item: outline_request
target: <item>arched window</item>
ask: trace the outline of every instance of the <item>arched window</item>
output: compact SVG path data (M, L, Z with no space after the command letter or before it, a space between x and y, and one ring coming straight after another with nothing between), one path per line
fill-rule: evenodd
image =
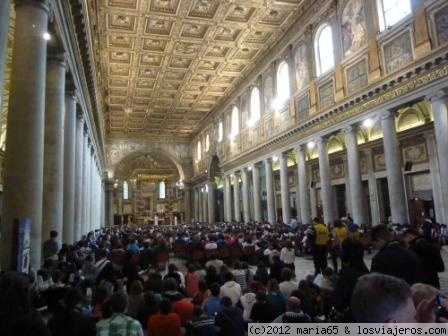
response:
M282 103L288 99L289 99L290 95L290 88L289 69L288 64L284 61L282 62L281 62L278 68L277 75L277 97L278 103Z
M218 142L221 142L223 139L223 123L221 120L218 125Z
M209 135L207 132L206 136L205 145L205 151L208 152L210 147L210 142Z
M260 119L260 93L258 88L254 87L251 92L250 109L250 118L248 124L252 125Z
M202 141L198 140L197 147L197 160L200 161L202 156L202 150L201 146L202 148L201 142Z
M232 110L231 123L231 131L230 135L233 136L237 135L239 132L239 111L237 107L238 106L234 106Z
M408 15L412 13L411 4L411 0L378 0L378 9L380 25L381 31L393 25Z
M161 199L165 199L166 197L166 186L164 181L161 181L159 184L159 198Z
M124 200L128 200L129 198L129 186L127 181L124 181L123 184L123 198Z
M320 75L328 71L334 67L334 54L333 41L332 30L329 24L324 24L318 31L315 41L315 52L317 71L317 75Z

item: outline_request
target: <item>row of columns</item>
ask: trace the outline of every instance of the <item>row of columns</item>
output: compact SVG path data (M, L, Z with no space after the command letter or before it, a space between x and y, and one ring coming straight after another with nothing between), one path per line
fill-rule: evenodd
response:
M224 175L224 206L225 220L246 221L252 220L260 222L262 220L259 163L251 165ZM397 223L409 223L401 153L397 136L396 123L395 119L396 113L392 111L387 111L380 115L390 203L392 222ZM438 163L431 163L430 167L437 167L437 170L430 168L433 181L439 172L441 177L432 183L436 189L440 185L441 195L434 198L440 198L437 202L440 223L448 220L448 135L448 99L445 91L431 97L434 119L437 157ZM364 198L359 160L358 137L358 124L349 125L343 129L347 153L346 166L348 203L355 223L360 224L368 223L369 217ZM321 195L324 221L328 223L333 222L337 217L333 190L331 182L328 148L328 136L322 136L317 139ZM301 222L307 224L311 221L309 186L306 163L306 144L298 144L296 148L298 185L297 191L298 201L298 216ZM287 152L283 152L278 155L280 170L280 182L282 219L284 223L288 223L290 219L290 202L288 180ZM276 222L276 212L274 198L275 193L273 181L272 158L265 158L264 163L266 182L267 220L271 223ZM369 196L372 213L372 223L380 223L377 199L378 191L370 149L366 149L368 176ZM254 215L250 217L248 200L249 196L249 171L252 171ZM242 179L243 218L241 218L240 201L240 175ZM233 177L233 202L231 192L231 177Z
M72 243L90 230L99 228L101 223L102 181L101 168L90 140L82 114L77 114L76 90L70 80L66 82L66 65L64 52L60 43L54 34L49 42L43 37L48 30L49 6L46 0L23 1L16 0L16 15L8 115L4 167L4 199L2 213L1 240L1 269L6 270L15 268L18 264L15 246L17 240L14 223L17 219L26 218L31 219L30 246L30 265L37 269L41 266L42 242L49 238L50 231L57 230L59 243ZM2 1L0 5L0 74L4 74L4 39L7 38L9 17L8 13L9 1ZM0 76L0 84L4 78Z
M215 205L216 201L215 197L216 187L215 183L211 181L208 181L204 183L193 188L193 215L195 220L199 222L207 222L211 224L215 223L215 215L216 217L215 209Z

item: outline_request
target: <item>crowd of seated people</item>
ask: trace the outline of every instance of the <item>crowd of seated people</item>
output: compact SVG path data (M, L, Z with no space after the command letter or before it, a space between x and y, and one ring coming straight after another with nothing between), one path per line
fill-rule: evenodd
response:
M315 218L313 225L293 227L255 223L223 223L212 226L198 223L173 227L110 228L90 233L75 245L64 245L56 252L47 252L47 258L38 272L26 275L10 272L0 275L0 329L3 335L157 335L244 335L249 322L278 323L365 322L422 322L445 321L439 312L447 308L437 306L435 297L441 295L438 274L444 270L440 249L418 229L404 227L398 235L394 228L378 225L369 230L369 237L374 248L379 250L372 260L370 271L364 261L364 256L370 245L363 241L367 231L343 221L336 221L330 228ZM315 273L302 278L297 277L297 256L307 252L314 258ZM47 244L47 251L54 250L54 244ZM195 259L194 251L205 252ZM330 256L333 268L328 267L327 260Z

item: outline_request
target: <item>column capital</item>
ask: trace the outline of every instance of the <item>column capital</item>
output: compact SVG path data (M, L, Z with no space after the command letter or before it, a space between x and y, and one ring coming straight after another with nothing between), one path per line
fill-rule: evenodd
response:
M342 131L345 135L353 133L357 134L356 133L359 129L359 125L357 124L351 124L353 125L349 125L343 128Z
M272 164L273 160L272 157L268 157L266 158L262 161L266 164Z
M48 13L50 12L50 7L49 0L14 0L15 6L16 8L22 6L33 6L38 7L44 10Z
M306 154L306 144L296 144L295 146L295 150L298 152L302 152L302 153Z
M398 114L397 111L393 110L389 110L382 112L380 115L380 119L383 120L391 119L395 119L395 116L396 118Z
M328 142L328 136L321 136L317 138L316 139L315 141L318 146L321 145L326 145Z

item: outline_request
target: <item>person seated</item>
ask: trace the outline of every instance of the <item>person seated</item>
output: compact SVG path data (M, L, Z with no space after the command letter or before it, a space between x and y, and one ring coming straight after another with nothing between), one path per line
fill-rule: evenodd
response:
M116 335L125 336L143 336L143 331L140 323L136 320L124 314L126 310L128 304L126 295L121 292L115 292L111 297L109 302L112 313L111 317L104 320L99 321L97 324L97 335L109 335L109 330L115 330Z
M240 298L242 293L240 285L234 281L234 279L232 273L228 272L224 274L224 284L221 286L220 291L220 296L223 297L229 297L231 300L233 305L237 304Z
M213 283L210 287L211 296L206 299L203 304L203 307L206 314L211 317L215 318L216 315L220 309L220 296L219 298L220 291L220 287L218 283Z
M267 301L271 303L274 311L275 311L276 315L277 316L283 313L284 313L286 304L286 299L283 294L280 290L278 283L276 279L271 279L268 283L268 291L266 297Z
M177 289L177 284L175 279L171 278L166 278L163 283L163 287L164 291L162 294L162 297L171 301L171 302L175 302L183 298L183 296Z
M159 308L159 300L153 292L147 292L143 294L143 304L139 309L137 313L137 318L141 325L143 330L147 330L147 323L150 317L158 312Z
M261 291L256 293L256 301L252 308L250 316L251 321L258 323L269 323L273 321L277 315L274 307L271 302L266 300L266 293Z
M292 292L298 288L298 284L293 278L293 273L290 268L283 268L282 271L282 277L283 281L279 284L279 287L285 298L289 298L290 297Z
M193 320L188 324L187 329L187 335L196 336L216 336L217 332L217 329L215 325L215 319L205 314L203 309L198 306L193 309Z
M221 336L230 336L228 335L237 336L245 336L245 325L242 314L241 309L235 307L230 297L225 296L220 299L221 306L221 310L217 313L215 320L216 326L220 328L218 335Z
M375 273L371 273L360 277L354 289L351 301L351 309L356 323L414 323L418 322L423 323L431 323L436 321L436 317L434 311L435 302L427 299L420 301L418 308L414 305L410 286L402 279L390 275Z
M29 280L25 275L12 272L7 273L0 275L0 328L2 336L49 336L51 335L45 324L35 310L32 308L31 303Z
M80 308L83 304L84 299L81 293L78 289L72 288L66 294L63 300L63 308L59 309L56 313L48 322L48 328L53 336L95 336L96 334L96 328L95 321L92 316L87 315L80 312Z
M311 323L312 321L311 317L307 314L302 311L301 306L301 302L299 298L292 296L287 300L287 311L276 318L271 323Z
M243 294L240 299L240 304L243 309L243 317L244 321L251 321L250 316L251 318L251 313L254 303L255 305L256 299L256 295L252 290L247 288L247 289L243 290Z
M151 316L148 321L147 326L148 334L152 336L181 336L181 322L178 315L171 312L172 306L171 302L165 299L160 302L159 307L159 312Z

